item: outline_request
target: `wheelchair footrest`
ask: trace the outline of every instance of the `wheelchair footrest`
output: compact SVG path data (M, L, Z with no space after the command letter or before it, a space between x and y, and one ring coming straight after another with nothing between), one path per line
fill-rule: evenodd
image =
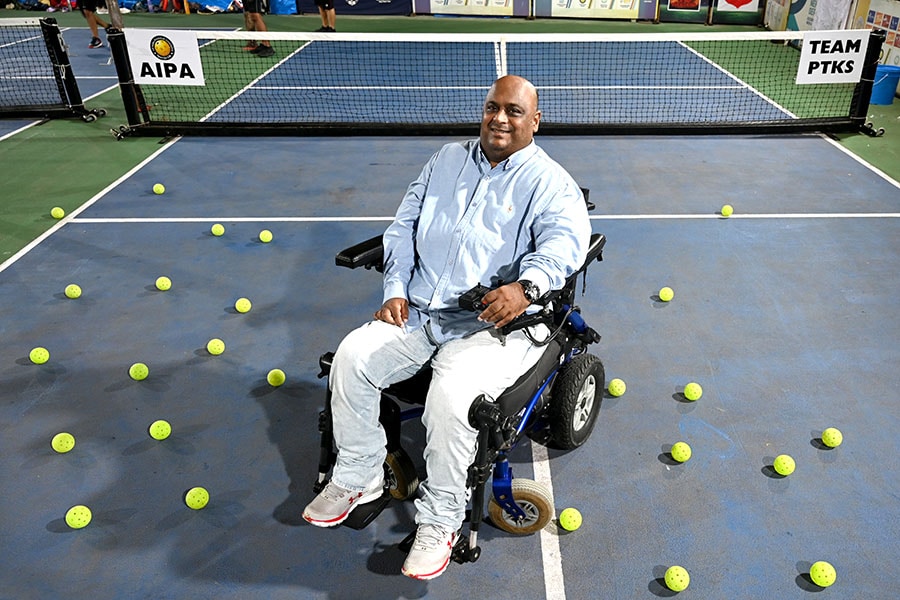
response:
M392 497L389 490L386 488L381 497L356 507L342 524L348 527L357 530L361 530L370 524L386 507Z

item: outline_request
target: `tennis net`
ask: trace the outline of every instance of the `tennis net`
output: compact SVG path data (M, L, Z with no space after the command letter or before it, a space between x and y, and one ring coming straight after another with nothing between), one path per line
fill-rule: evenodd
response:
M0 20L0 117L14 118L29 117L51 118L79 116L86 121L92 121L106 113L101 109L91 111L85 108L72 70L64 41L56 20L51 18L13 18Z
M538 87L542 112L541 132L562 134L844 131L863 129L881 40L869 41L866 70L860 83L796 85L803 32L519 35L362 34L196 31L205 86L134 84L123 33L110 35L129 119L128 133L234 135L240 134L343 135L389 134L421 135L471 133L480 120L481 103L495 78L508 73L525 76ZM276 56L261 58L241 49L250 42L261 38L270 40Z

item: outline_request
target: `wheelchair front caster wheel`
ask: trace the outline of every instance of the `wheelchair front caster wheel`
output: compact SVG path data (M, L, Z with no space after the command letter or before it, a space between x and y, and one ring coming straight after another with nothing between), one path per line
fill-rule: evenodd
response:
M565 368L553 386L549 423L552 440L562 449L569 450L579 447L586 441L591 433L596 421L605 387L605 371L599 358L590 354L583 353L574 357Z
M529 479L515 478L511 483L513 497L516 503L525 513L525 518L520 521L516 520L503 509L492 496L489 503L488 512L492 522L503 531L518 535L527 535L542 530L554 517L554 507L551 493L544 485Z
M386 456L385 463L386 478L390 493L393 498L401 501L409 499L416 493L419 483L418 476L414 464L406 452L402 448L390 453Z

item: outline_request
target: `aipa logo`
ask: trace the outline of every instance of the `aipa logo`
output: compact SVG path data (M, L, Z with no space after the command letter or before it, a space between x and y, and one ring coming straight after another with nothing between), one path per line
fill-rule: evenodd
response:
M141 77L168 79L174 78L181 79L195 79L195 76L188 63L167 62L142 62L141 67ZM175 46L167 36L157 35L150 40L149 49L155 57L161 61L169 61L175 57Z
M150 49L154 56L162 60L169 60L175 55L175 49L174 45L170 39L161 35L159 35L152 38L150 42Z

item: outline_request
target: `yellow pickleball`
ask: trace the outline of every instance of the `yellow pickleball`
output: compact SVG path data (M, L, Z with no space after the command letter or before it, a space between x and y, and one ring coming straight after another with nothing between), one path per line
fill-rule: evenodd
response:
M269 371L267 375L267 381L272 387L277 387L285 383L286 376L283 370L275 368Z
M779 474L783 476L787 476L793 473L795 469L795 462L793 458L785 453L776 457L773 463L774 470Z
M626 384L622 379L616 378L610 381L607 387L607 390L610 395L614 397L619 397L623 395L626 390Z
M72 506L66 513L65 520L68 526L73 529L79 529L83 528L89 524L92 518L91 510L87 506L81 505Z
M53 207L50 212L51 216L55 219L62 219L65 215L65 210L60 207Z
M828 587L835 583L836 579L836 571L832 565L825 561L817 561L811 566L810 573L810 577L815 584L821 587Z
M203 508L208 504L209 498L209 493L204 487L193 487L185 493L185 502L188 507L194 510L199 510Z
M161 291L167 291L172 288L172 283L169 277L161 276L157 278L155 284L156 288Z
M217 236L222 236L225 232L225 227L221 224L217 223L211 226L211 231L212 235Z
M259 240L263 243L270 243L273 239L273 235L270 230L264 229L259 234Z
M569 507L563 510L558 517L558 523L565 531L574 531L581 527L582 521L582 515L577 509Z
M674 292L672 288L667 286L660 289L658 295L661 301L666 302L671 301L674 297Z
M698 383L692 382L685 386L683 393L685 398L690 401L694 401L699 400L702 395L703 391L701 386Z
M729 217L733 214L734 210L732 206L728 204L724 204L721 209L720 212L723 217Z
M690 459L692 455L692 449L686 442L680 441L672 445L670 452L673 459L679 462L683 463Z
M836 428L832 427L828 427L822 433L821 438L824 445L830 448L835 448L841 445L843 439L842 432Z
M51 446L53 450L60 454L69 452L75 447L75 439L73 435L67 432L60 432L53 436L51 442Z
M165 440L171 435L172 429L170 423L165 420L156 420L149 426L149 434L153 439L160 440Z
M71 299L76 299L80 297L82 293L82 291L79 285L73 283L66 286L64 292L66 296Z
M161 195L165 193L165 187L162 183L157 183L153 185L153 192L158 195Z
M138 362L131 365L129 369L129 376L133 379L137 381L143 380L147 378L149 374L149 369L145 363Z
M235 310L240 313L248 313L251 309L252 305L249 299L245 298L239 298L235 303Z
M33 364L43 364L48 361L50 356L49 352L46 348L42 347L36 347L31 350L29 354L29 358Z
M676 592L680 592L684 590L689 586L690 580L689 573L683 567L675 565L668 568L665 573L664 579L666 584L669 589Z
M208 351L211 355L221 355L225 350L225 344L223 340L217 338L213 338L208 342L206 347Z

